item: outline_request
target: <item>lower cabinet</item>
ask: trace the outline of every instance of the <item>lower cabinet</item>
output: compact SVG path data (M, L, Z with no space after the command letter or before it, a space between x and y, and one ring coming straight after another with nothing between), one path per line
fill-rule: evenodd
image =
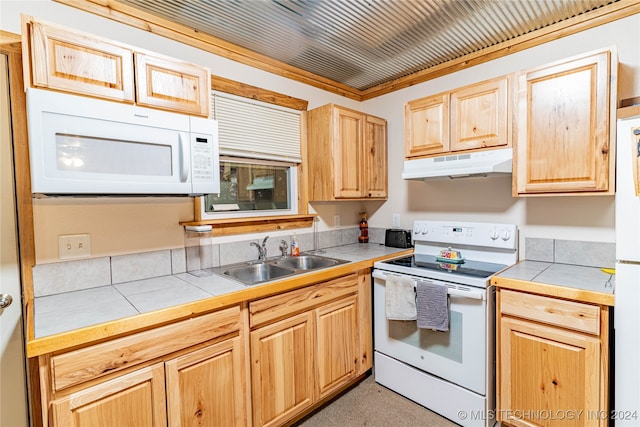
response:
M61 354L41 356L40 363L41 385L45 412L42 425L60 427L176 427L199 426L221 427L249 425L248 416L249 397L246 382L246 356L240 308L236 306L213 313Z
M608 310L604 307L532 294L501 289L498 293L499 312L498 323L498 385L497 418L505 424L515 426L603 426L608 425Z
M315 359L317 363L315 379L317 397L322 398L347 382L357 374L358 362L358 346L357 299L355 295L340 300L334 303L315 309L316 331L316 355Z
M358 318L359 298L366 298L367 292L362 296L359 292L359 283L371 282L352 274L337 279L252 302L249 306L251 330L253 426L274 426L281 425L299 415L314 404L347 384L370 367L368 360L363 363L361 354L368 356L370 350L361 345Z
M56 427L207 427L278 426L288 423L310 411L323 399L332 397L371 367L371 282L369 269L264 298L254 300L189 319L65 352L38 356L42 418L34 421L33 426Z
M162 362L118 377L100 384L86 387L54 401L52 405L53 425L63 427L118 427L123 426L155 427L166 426L164 366Z
M251 331L252 381L253 421L255 426L275 426L298 414L311 405L314 399L313 368L312 358L313 320L312 313L308 312Z
M235 337L172 359L165 363L166 378L168 426L173 427L202 426L248 426L247 419L245 389L245 361L242 341L240 337Z

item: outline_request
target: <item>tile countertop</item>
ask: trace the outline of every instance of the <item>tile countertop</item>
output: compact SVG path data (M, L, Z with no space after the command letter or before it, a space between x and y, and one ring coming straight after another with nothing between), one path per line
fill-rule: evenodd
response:
M524 260L492 277L491 283L497 287L534 293L584 302L612 306L614 305L614 298L615 276L602 272L600 268L565 264Z
M80 345L114 336L165 324L223 307L285 291L354 272L372 266L375 261L412 253L412 249L389 248L379 244L356 244L327 248L321 256L342 259L350 262L338 266L320 269L252 286L248 286L227 277L215 274L203 277L197 277L188 273L182 273L64 293L35 298L33 311L34 339L27 342L27 356L31 357Z

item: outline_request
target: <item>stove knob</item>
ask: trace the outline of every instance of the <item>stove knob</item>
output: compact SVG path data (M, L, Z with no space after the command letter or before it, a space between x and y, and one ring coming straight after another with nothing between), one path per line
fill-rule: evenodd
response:
M501 240L507 241L511 238L511 234L509 230L503 230L500 237L503 239Z
M489 237L493 240L497 240L499 236L499 234L497 230L495 228L492 232L491 230Z

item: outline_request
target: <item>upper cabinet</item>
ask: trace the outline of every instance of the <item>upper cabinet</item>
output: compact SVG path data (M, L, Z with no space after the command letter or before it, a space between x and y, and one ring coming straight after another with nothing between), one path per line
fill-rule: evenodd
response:
M508 79L506 76L460 88L453 91L430 96L408 102L405 106L405 159L413 158L450 152L497 147L509 145L508 112Z
M308 111L308 128L309 200L314 201L328 201L348 199L385 199L387 195L387 126L385 120L332 104L327 105Z
M210 109L210 69L139 49L124 44L35 20L31 17L23 16L23 40L25 75L26 85L129 103L135 103L148 107L208 117Z
M514 195L590 194L614 194L614 168L610 129L611 100L615 100L616 74L617 66L611 66L612 59L610 51L602 51L583 56L571 58L519 73L517 80L517 103L515 110L514 144L516 148L514 159Z

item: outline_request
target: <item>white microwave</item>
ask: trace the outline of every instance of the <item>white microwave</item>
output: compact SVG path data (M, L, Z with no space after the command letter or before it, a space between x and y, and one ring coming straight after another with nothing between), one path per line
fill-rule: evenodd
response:
M32 193L54 195L185 195L219 193L220 183L219 171L218 128L215 120L45 90L29 88L27 92L27 107Z

